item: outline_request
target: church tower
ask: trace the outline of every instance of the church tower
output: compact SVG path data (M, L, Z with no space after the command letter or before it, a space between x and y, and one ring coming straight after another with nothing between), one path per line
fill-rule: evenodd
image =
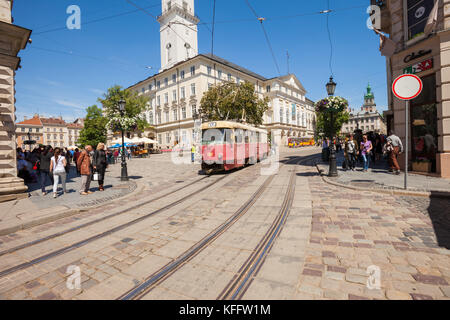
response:
M198 27L199 19L195 16L194 5L194 0L162 0L162 14L158 18L158 22L160 23L161 71L169 68L180 62L198 55Z
M375 112L376 110L375 98L370 85L369 83L366 90L368 90L364 96L364 104L362 108L362 111L369 112Z

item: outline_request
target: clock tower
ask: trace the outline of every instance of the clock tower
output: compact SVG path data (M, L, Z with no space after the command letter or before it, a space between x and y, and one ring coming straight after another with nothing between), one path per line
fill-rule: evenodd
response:
M162 0L162 14L157 18L160 25L161 67L161 71L165 70L180 62L198 55L198 25L199 19L195 16L194 5L194 0Z

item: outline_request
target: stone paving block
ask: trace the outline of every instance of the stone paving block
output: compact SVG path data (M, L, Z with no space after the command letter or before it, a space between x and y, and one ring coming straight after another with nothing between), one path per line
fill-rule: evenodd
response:
M139 280L143 280L151 275L158 270L171 261L171 258L163 257L155 255L150 255L141 259L139 262L127 267L127 268L122 269L122 273L123 273L132 277Z
M412 298L409 293L407 293L395 290L388 290L387 289L386 294L387 299L392 300L412 300Z

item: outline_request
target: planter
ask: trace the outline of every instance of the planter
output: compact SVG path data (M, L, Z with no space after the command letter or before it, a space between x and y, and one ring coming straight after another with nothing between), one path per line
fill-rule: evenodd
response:
M431 162L412 162L412 170L418 172L423 172L430 173L431 171Z

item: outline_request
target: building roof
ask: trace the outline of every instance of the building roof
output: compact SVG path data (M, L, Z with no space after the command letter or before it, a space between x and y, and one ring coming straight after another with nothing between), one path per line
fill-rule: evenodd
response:
M69 128L78 128L82 129L84 128L83 125L82 125L78 123L68 123L67 126Z
M67 125L65 121L60 118L41 118L42 123L46 125Z
M42 124L41 120L38 115L37 117L36 114L33 118L25 120L21 122L17 123L17 125L29 125L38 126L42 126Z

